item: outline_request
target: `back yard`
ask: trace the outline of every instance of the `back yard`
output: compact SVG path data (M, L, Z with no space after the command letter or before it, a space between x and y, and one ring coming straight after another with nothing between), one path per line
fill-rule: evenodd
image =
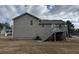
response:
M65 40L67 41L55 42L43 42L31 40L14 40L4 39L0 39L0 53L6 53L13 54L11 53L16 54L29 54L27 53L37 54L41 53L42 55L42 53L46 54L47 53L53 54L56 53L54 54L59 53L79 53L79 37L74 37L70 39Z

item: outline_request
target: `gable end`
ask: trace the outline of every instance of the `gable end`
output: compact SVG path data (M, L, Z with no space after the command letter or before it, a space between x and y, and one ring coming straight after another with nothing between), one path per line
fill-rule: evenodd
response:
M20 18L26 15L28 15L38 20L40 20L40 19L28 13L25 13L21 15L14 18L13 20L19 19Z

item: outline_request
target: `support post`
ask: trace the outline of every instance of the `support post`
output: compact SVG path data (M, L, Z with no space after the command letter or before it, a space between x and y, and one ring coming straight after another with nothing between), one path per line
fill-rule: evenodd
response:
M54 33L54 41L56 41L56 33Z
M66 31L64 34L65 38L63 39L66 40Z

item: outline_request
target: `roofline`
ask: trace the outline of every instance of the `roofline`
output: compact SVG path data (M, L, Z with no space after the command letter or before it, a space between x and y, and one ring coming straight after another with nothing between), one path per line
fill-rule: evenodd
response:
M59 21L66 22L61 19L54 19L50 20L52 19L47 20L49 19L39 19L42 21L53 21L56 20L54 21Z
M41 19L33 15L26 12L26 13L23 14L12 19L15 20L22 17L23 16L28 15L32 17L38 19L36 20L40 20Z
M39 18L33 15L26 12L26 13L23 14L12 19L15 20L22 17L26 15L28 15L40 21L46 21L48 19L42 20ZM64 22L62 23L66 23L62 20L60 20ZM53 20L48 20L51 21Z

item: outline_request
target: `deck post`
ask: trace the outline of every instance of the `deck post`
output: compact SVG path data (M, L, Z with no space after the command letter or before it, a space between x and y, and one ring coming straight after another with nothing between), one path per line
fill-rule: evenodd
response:
M54 41L56 41L56 33L54 33Z
M64 40L66 40L66 33L64 33Z

